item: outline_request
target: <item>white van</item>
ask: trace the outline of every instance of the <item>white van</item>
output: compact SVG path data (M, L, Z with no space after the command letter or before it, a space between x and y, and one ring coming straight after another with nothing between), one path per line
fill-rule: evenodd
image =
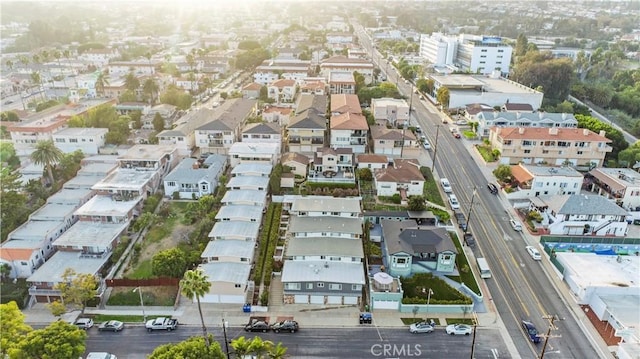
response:
M526 246L526 249L529 254L534 260L539 261L541 260L541 255L540 253L535 247L531 246Z
M459 209L460 207L459 201L458 201L456 196L454 194L450 194L452 195L449 195L449 202L451 206L452 209Z
M452 191L452 189L449 182L447 178L442 178L440 181L442 186L445 193L451 193Z

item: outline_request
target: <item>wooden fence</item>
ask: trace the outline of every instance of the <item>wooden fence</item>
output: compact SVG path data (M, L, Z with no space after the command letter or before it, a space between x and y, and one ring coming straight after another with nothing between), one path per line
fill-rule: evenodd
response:
M176 278L153 278L151 279L107 279L105 282L108 287L138 287L161 286L178 286L180 279Z

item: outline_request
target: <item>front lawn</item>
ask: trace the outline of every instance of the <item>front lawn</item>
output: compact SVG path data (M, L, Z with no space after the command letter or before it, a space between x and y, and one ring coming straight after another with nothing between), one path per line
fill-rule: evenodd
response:
M120 321L124 323L141 323L144 321L144 317L141 315L121 315L101 314L93 316L94 323L99 326L103 322L114 320Z
M474 319L472 318L446 318L446 322L449 324L461 324L474 325Z
M497 161L498 158L496 157L492 151L491 147L486 145L476 145L476 148L486 162L493 162Z
M431 172L430 168L426 167L421 167L420 169L425 179L423 190L424 195L427 201L444 207L444 202L439 192L438 185L435 180Z
M152 266L152 259L146 259L138 262L137 266L131 274L127 275L128 278L135 279L147 279L153 277Z
M168 286L152 286L150 287L140 287L144 304L146 306L174 306L178 291L178 287ZM114 287L107 303L107 305L135 306L140 306L140 293L134 292L132 287Z
M430 273L416 273L412 277L402 278L401 282L403 286L404 292L403 304L427 304L427 300L431 304L471 304L471 299L467 297L454 288L449 285L443 280ZM429 297L429 290L433 293Z
M461 276L446 276L453 280L458 282L462 281L465 285L475 293L481 295L480 289L471 269L464 251L456 234L450 231L450 235L454 244L455 244L458 253L456 256L456 265Z
M476 133L470 130L466 130L462 132L465 137L465 138L470 139L475 139L476 137Z

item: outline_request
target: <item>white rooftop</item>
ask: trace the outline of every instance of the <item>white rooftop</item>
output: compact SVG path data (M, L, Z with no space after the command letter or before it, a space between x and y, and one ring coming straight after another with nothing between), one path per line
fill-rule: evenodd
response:
M53 136L97 136L106 134L109 130L106 128L82 128L78 127L74 128L70 127L56 132Z
M258 174L264 176L268 176L271 172L273 167L271 164L249 163L242 163L237 165L232 169L231 174L235 176L248 175L253 175Z
M104 176L93 176L77 175L77 176L64 183L63 188L72 189L91 189L94 185L103 180Z
M79 221L73 225L54 242L54 246L95 247L100 251L105 249L110 248L112 241L125 231L130 222L115 224L96 223L85 221Z
M266 202L266 191L256 190L245 189L241 190L232 190L226 191L224 196L221 201L221 203L230 203L245 202L249 202L254 205L263 206Z
M570 270L572 274L572 280L583 288L594 287L613 287L618 288L622 286L626 286L640 289L640 257L636 256L621 256L621 262L617 262L617 255L598 255L594 253L581 253L559 252L555 255L565 268Z
M166 145L134 145L124 154L117 158L121 161L139 160L150 161L160 161L163 156L171 154L176 151L175 147L171 147Z
M29 219L34 221L51 220L64 220L66 216L72 215L74 211L80 204L72 204L66 203L62 204L56 203L47 203L32 213L29 217Z
M119 170L114 172L95 184L92 188L98 190L107 190L114 189L121 190L138 191L155 176L159 174L155 171L148 171L132 169L126 169L120 168Z
M201 255L201 258L224 257L230 257L247 258L252 259L255 247L255 243L252 241L226 240L213 240L208 243Z
M208 278L209 282L229 282L243 285L247 283L251 268L251 264L222 262L213 262L199 265L199 267ZM215 290L215 283L212 287L212 290Z
M263 207L254 206L248 205L223 205L215 216L216 220L232 219L233 220L242 220L246 219L250 221L252 218L258 222L261 220Z
M286 260L282 272L282 283L293 282L324 282L354 284L365 284L365 277L362 263L356 263L317 261L298 261Z
M92 258L82 257L79 252L58 251L30 276L27 280L29 282L45 282L58 283L63 280L62 276L66 269L70 268L79 274L90 274L95 275L107 261L110 256L105 256L102 258Z
M265 156L272 155L276 154L280 152L280 143L258 142L254 143L248 142L236 142L231 145L228 151L230 156L234 154L245 155L256 155Z
M76 210L75 214L79 216L114 216L118 217L125 216L141 201L142 197L138 197L133 200L125 201L115 201L111 196L101 195L97 195L93 197L86 203Z
M37 240L44 241L46 236L59 227L63 224L63 220L54 220L50 221L28 221L9 234L8 239L32 240Z
M256 188L262 188L267 189L269 181L269 177L244 176L237 176L231 178L228 182L226 186L228 188L233 188L237 187L241 189Z
M257 239L260 226L259 222L230 221L229 221L215 223L208 236L211 238L231 238L252 239Z
M408 105L406 101L402 99L386 98L379 98L377 99L372 99L371 102L371 106L375 108L375 107L396 106L401 106L408 107Z
M361 213L360 201L360 197L348 198L324 197L308 196L295 199L290 211L299 212L325 211L328 212L351 213Z
M90 189L70 189L64 188L54 194L47 199L47 203L66 204L80 204L80 201L90 195L93 191Z

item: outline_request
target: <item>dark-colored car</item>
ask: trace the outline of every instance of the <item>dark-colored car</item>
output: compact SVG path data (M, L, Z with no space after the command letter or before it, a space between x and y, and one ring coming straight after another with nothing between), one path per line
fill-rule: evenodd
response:
M372 322L372 314L368 312L362 312L364 313L360 313L359 319L359 323L362 324L371 324Z
M536 343L534 344L540 343L540 337L538 332L533 323L526 321L523 320L521 323L523 329L525 333L528 337L531 342Z
M269 324L263 321L256 321L246 325L244 329L249 332L267 332L271 329L270 328Z
M460 228L464 231L467 227L467 223L465 215L460 211L455 210L454 214L459 227Z
M105 322L99 325L98 330L101 331L110 331L117 332L121 331L124 327L124 323L119 321L113 320Z
M475 244L475 240L472 234L471 233L467 233L465 234L464 235L464 240L465 244L469 246L469 247L473 247Z
M292 320L283 320L285 321L278 322L271 325L271 329L275 332L278 333L282 331L284 332L288 332L293 333L298 331L299 330L299 326L297 322Z
M496 194L498 193L498 189L496 185L492 183L488 183L488 185L487 186L491 193L495 195Z

